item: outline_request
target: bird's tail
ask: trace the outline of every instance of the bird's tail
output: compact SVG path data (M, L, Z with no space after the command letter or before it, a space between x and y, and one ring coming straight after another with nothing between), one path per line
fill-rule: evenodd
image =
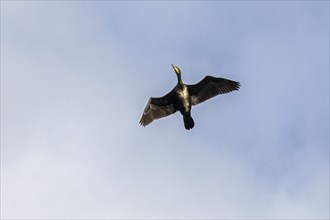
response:
M190 116L183 116L184 124L185 128L188 130L193 128L194 126L194 121L192 117Z

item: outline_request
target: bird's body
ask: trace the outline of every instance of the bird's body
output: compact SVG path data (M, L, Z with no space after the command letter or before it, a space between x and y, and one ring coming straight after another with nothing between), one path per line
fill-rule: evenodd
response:
M175 105L176 109L180 111L180 112L183 116L184 120L185 128L189 130L189 129L193 128L194 124L194 122L191 116L191 101L189 91L187 86L181 82L180 81L174 89L173 89L176 95L175 96L177 100L175 101Z
M142 116L140 122L141 125L145 126L149 124L154 120L167 116L174 113L178 110L183 116L184 124L186 129L188 130L194 127L194 121L191 116L191 107L209 99L219 94L227 93L239 89L240 85L239 83L234 81L222 78L218 78L210 76L207 76L202 80L196 84L192 85L187 85L182 82L180 69L172 64L172 66L177 75L178 81L177 85L166 95L162 97L151 97L148 102L145 108Z
M189 112L190 112L191 106L190 96L188 90L187 86L183 84L179 84L175 89L176 96L178 100L177 101L177 107L183 115Z

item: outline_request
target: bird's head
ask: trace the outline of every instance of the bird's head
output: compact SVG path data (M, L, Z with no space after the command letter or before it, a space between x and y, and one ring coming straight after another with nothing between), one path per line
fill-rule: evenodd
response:
M174 70L177 75L180 75L181 73L180 69L176 66L172 64L171 64Z

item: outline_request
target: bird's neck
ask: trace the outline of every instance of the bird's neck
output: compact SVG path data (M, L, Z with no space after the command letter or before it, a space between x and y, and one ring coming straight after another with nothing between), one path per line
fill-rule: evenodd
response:
M177 74L178 84L182 84L183 82L182 81L181 74Z

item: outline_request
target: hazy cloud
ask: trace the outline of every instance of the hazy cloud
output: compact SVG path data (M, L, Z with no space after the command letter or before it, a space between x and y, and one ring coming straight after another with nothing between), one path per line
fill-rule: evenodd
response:
M313 218L329 218L329 2L163 2L1 2L1 218ZM149 96L163 96L176 84L176 78L171 68L171 62L181 67L185 83L195 83L207 74L221 76L240 81L242 85L240 91L213 99L193 109L196 127L188 132L184 129L181 116L177 114L156 122L145 128L139 126L138 122Z

